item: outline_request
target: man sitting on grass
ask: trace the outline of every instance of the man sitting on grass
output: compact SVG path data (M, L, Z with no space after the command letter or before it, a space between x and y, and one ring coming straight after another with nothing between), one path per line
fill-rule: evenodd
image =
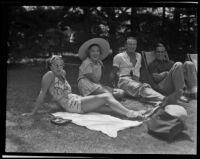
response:
M128 37L125 44L126 50L123 52L116 55L115 56L113 60L113 68L110 75L110 79L111 83L118 75L119 80L117 85L120 89L124 90L125 94L131 97L139 99L141 101L156 105L163 103L166 97L160 93L154 90L150 85L146 83L142 83L140 80L140 74L141 64L142 58L140 53L136 52L137 44L137 39L134 37Z
M174 62L165 58L165 56L167 53L165 46L161 43L157 43L155 46L155 51L156 59L152 62L151 62L149 66L149 70L155 82L158 84L159 88L167 94L170 94L176 91L181 89L185 91L183 97L182 95L180 99L183 101L188 102L189 99L195 99L197 96L197 74L194 63L190 62L192 61L187 61L183 64L180 62Z

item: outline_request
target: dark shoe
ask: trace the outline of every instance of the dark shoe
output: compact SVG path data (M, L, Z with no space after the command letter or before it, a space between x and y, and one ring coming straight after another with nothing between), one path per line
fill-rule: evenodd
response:
M197 99L197 93L191 93L190 95L190 99Z
M148 119L149 118L158 111L161 107L162 106L157 106L152 109L146 111L143 115L145 119Z
M197 93L185 93L184 95L188 98L192 100L193 99L197 99Z

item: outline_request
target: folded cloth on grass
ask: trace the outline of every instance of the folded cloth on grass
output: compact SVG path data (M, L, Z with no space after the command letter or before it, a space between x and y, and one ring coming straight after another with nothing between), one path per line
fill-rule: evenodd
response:
M135 127L138 126L142 124L142 122L138 121L125 120L114 117L109 115L97 113L79 114L75 113L61 112L57 112L52 114L53 116L58 117L65 119L69 119L72 120L73 123L82 126L84 126L91 130L100 131L105 134L109 136L114 138L117 137L117 133L120 129L121 130L131 127Z

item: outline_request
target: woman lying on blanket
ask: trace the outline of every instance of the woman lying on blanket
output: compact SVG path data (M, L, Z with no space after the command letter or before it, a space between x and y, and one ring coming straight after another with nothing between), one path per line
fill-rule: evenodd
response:
M64 67L64 63L61 56L55 55L53 55L47 62L49 70L48 72L44 74L42 80L41 85L41 89L35 104L35 107L31 113L26 113L23 115L34 115L42 104L47 93L48 92L49 92L53 100L68 112L75 113L86 113L94 111L103 106L106 104L109 107L114 111L119 113L129 118L136 119L142 119L143 117L142 113L138 111L129 110L116 100L115 99L110 93L104 93L97 95L92 95L83 97L72 93L71 91L71 87L67 81L65 77L66 73L63 68Z

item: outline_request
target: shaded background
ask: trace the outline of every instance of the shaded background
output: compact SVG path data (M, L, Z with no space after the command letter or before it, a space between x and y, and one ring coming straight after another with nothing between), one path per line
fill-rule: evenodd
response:
M113 56L121 50L124 45L124 41L127 35L132 35L137 37L138 41L138 46L137 51L148 51L153 49L153 44L159 41L163 42L166 44L170 58L175 61L183 61L184 55L187 53L197 53L197 5L189 7L111 7L97 6L93 7L75 6L8 6L7 12L8 16L7 22L8 28L8 37L7 41L8 53L8 63L12 63L23 58L41 58L50 56L52 54L77 54L78 49L82 43L91 38L96 37L102 37L108 40L113 51Z

